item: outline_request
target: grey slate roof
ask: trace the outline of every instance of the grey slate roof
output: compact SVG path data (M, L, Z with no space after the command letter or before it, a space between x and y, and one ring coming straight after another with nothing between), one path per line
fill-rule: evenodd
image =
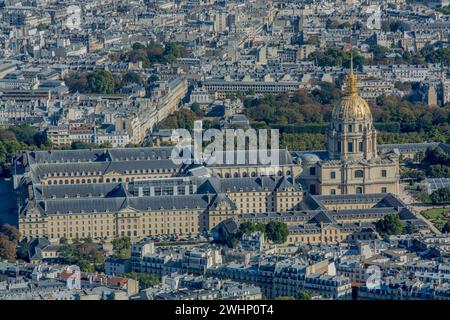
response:
M266 191L270 192L278 190L289 189L293 188L297 191L300 191L300 187L292 183L292 181L286 177L282 176L263 176L261 177L251 177L229 178L225 178L211 177L199 187L199 192L219 193L234 192L238 192L241 190L249 192L255 192Z
M55 199L39 201L38 206L42 213L51 214L87 213L116 212L127 208L139 211L157 211L162 209L171 210L193 210L197 209L202 210L206 209L208 205L208 199L206 195L192 195L167 196L147 197L136 197L96 198Z
M172 169L177 170L181 167L175 164L170 160L133 160L131 161L99 162L94 162L64 163L58 163L36 164L32 166L32 170L38 179L47 174L57 173L94 172L101 172L102 175L111 172L115 172L125 174L125 171L138 170Z
M31 164L36 163L61 163L84 162L106 161L135 160L148 160L169 159L172 151L172 147L163 147L153 148L144 147L140 148L124 148L102 149L91 149L69 150L36 151L32 151L27 153Z
M276 150L262 150L256 151L257 156L247 150L228 151L216 152L216 159L223 159L222 163L218 164L215 163L206 165L209 167L230 167L237 166L241 167L245 166L260 165L270 166L270 163L263 163L259 155L260 151L270 159L272 152L278 152L278 158L277 156L278 165L285 165L294 164L293 159L291 155L288 150L282 149ZM232 159L231 164L227 164L228 158Z
M226 203L228 208L232 210L236 210L237 208L236 204L225 194L221 193L218 193L214 198L210 206L213 209L217 209L218 206L225 202Z
M74 198L81 197L79 198L96 197L103 197L107 198L114 197L125 197L127 193L123 184L121 183L95 183L91 184L83 184L61 185L34 185L36 199L41 199L45 198L49 199L54 198Z

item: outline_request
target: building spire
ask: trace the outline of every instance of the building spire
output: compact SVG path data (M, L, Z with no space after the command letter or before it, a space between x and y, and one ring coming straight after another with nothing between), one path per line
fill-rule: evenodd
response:
M357 81L356 76L353 72L353 53L351 50L350 65L350 71L346 78L347 86L346 94L351 95L357 94Z

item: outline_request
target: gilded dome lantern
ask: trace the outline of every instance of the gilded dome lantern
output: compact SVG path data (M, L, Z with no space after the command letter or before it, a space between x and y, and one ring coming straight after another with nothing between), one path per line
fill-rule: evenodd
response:
M346 77L346 86L344 95L338 105L336 105L332 112L332 122L327 133L328 153L330 159L351 160L355 160L364 159L369 160L376 156L376 131L373 126L372 120L372 116L369 105L362 97L358 95L357 84L357 78L353 71L353 59L351 58L350 70Z

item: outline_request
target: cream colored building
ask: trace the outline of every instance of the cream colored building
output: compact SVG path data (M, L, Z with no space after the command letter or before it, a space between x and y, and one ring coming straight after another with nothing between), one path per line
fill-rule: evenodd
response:
M393 152L380 154L377 147L377 133L373 123L372 115L368 103L358 95L357 90L356 76L351 72L347 77L347 91L340 104L335 107L332 113L332 122L327 131L327 154L321 157L313 153L303 153L301 156L303 171L300 177L306 190L313 194L332 195L353 194L388 193L399 194L399 155Z
M99 240L110 240L116 237L125 236L135 239L151 236L157 236L170 234L193 235L204 233L225 219L232 218L242 213L272 211L281 209L292 210L297 208L302 198L302 191L287 178L283 177L255 177L222 179L217 177L208 178L182 177L110 183L62 184L31 184L26 180L22 181L20 193L28 195L19 208L19 227L22 237L30 238L37 237L46 237L51 241L57 241L63 237L70 240L88 237Z

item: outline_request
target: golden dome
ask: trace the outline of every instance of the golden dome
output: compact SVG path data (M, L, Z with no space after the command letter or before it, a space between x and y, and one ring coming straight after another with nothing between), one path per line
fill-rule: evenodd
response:
M346 93L342 99L340 104L336 106L333 110L332 115L333 120L355 121L362 120L371 120L372 118L370 108L367 102L361 97L357 93L357 82L356 75L353 74L352 66L350 73L347 75L346 80L347 84Z

